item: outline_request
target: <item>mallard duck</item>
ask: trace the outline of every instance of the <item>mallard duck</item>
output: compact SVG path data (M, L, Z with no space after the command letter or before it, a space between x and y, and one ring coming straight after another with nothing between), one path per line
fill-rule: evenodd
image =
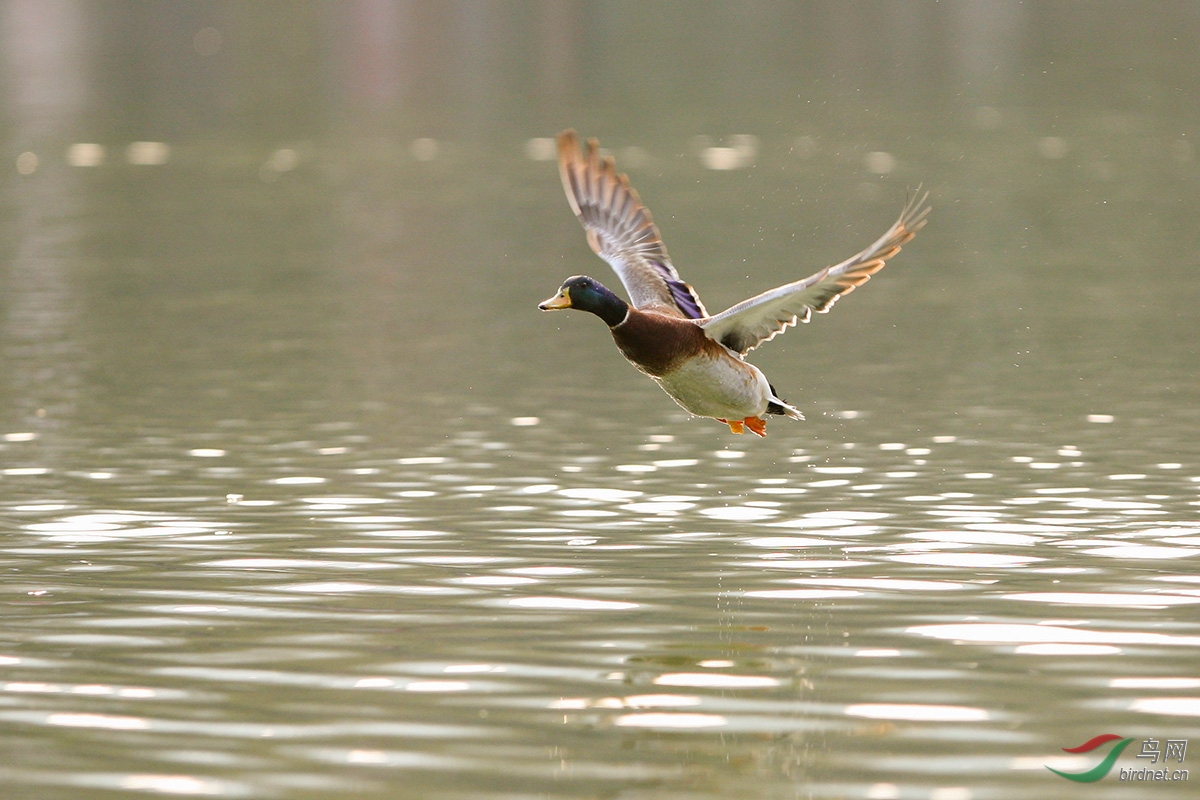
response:
M801 411L781 398L761 370L746 361L744 355L800 321L808 323L813 312L826 313L838 298L866 282L923 227L929 208L924 204L928 193L911 196L896 221L875 243L843 262L821 270L807 278L774 288L711 316L692 287L681 280L666 251L657 228L624 174L617 174L612 157L601 158L597 141L591 138L582 150L575 130L566 130L557 136L559 170L568 201L583 226L591 249L613 268L630 297L630 304L593 278L581 275L568 278L554 296L538 304L541 310L579 309L596 315L608 325L619 351L689 413L726 423L734 434L749 430L763 438L768 414L803 420Z

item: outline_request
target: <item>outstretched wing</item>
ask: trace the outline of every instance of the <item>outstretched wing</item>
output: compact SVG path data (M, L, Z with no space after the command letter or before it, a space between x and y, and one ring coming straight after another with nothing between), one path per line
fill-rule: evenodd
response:
M705 318L708 314L694 289L681 280L670 260L649 211L640 201L625 175L616 173L612 157L600 158L598 142L590 138L582 152L575 130L565 130L557 136L560 173L568 201L584 227L590 247L614 269L629 295L633 306L639 308L654 305L675 310L684 317L694 319Z
M871 246L839 264L828 267L805 279L781 286L741 302L699 323L709 337L740 353L744 354L800 321L808 323L813 312L824 313L841 297L867 281L924 226L929 209L926 203L928 193L921 194L919 190L906 204L896 222Z

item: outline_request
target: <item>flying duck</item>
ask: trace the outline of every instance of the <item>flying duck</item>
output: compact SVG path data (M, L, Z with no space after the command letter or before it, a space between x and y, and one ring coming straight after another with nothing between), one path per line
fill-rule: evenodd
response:
M804 279L774 288L738 303L717 314L709 314L695 290L682 280L669 258L657 228L624 174L617 174L612 157L600 157L598 141L590 139L582 150L575 130L562 131L557 138L559 168L568 203L584 227L590 248L613 268L631 299L628 303L593 278L580 275L567 279L555 295L539 304L541 310L579 309L594 314L607 324L621 354L691 414L718 420L740 435L746 429L763 438L768 414L803 420L799 409L780 398L761 370L744 359L745 354L799 322L808 322L813 312L824 313L841 297L867 281L926 224L928 193L917 193L908 200L895 223L872 245L842 262L825 268Z

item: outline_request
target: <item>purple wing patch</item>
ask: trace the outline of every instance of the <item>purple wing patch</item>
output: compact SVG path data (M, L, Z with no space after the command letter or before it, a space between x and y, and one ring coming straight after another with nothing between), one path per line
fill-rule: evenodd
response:
M680 280L668 279L666 282L677 306L689 319L699 319L708 315L692 291L690 286Z
M690 285L678 279L678 275L670 264L658 258L651 258L646 259L655 269L664 280L677 307L688 319L698 319L707 317L708 313Z

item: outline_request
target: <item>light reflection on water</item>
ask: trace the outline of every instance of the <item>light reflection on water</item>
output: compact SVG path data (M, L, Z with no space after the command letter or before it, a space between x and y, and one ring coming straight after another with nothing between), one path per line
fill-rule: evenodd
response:
M1131 493L1086 463L1048 472L952 438L903 448L858 446L847 464L798 461L763 472L761 450L713 450L706 436L687 436L632 462L625 454L571 461L582 469L528 474L476 447L443 447L438 455L379 456L366 443L344 454L337 474L293 464L294 475L250 478L247 470L207 474L192 493L140 507L137 463L115 463L106 509L26 499L3 510L18 525L3 552L20 570L3 653L0 718L30 741L51 741L79 765L63 781L31 764L8 773L37 783L235 797L277 791L295 775L321 776L309 793L359 791L356 786L412 773L431 792L486 794L495 779L540 785L569 773L597 786L687 782L679 767L652 753L666 746L698 770L720 757L795 758L796 736L817 746L803 760L817 784L835 774L881 794L889 770L920 770L939 780L983 787L1047 764L1060 764L1053 747L1095 727L1184 735L1194 728L1197 683L1190 676L1200 629L1180 612L1200 601L1194 570L1197 484L1186 467L1159 470L1151 494ZM962 753L957 768L937 755L889 756L894 725L938 751ZM1030 668L1058 678L1023 686L1020 725L1008 689L985 683ZM1063 702L1060 688L1101 682L1103 709ZM209 461L263 446L229 439L198 457ZM768 767L752 778L768 793L790 780ZM121 773L106 772L89 754L119 752ZM5 481L45 481L54 469L5 476ZM649 752L625 751L627 737L642 735ZM63 745L55 730L72 730L75 744Z
M566 16L543 21L466 3L454 11L351 3L346 15L243 5L211 21L153 5L125 14L76 5L8 3L1 97L13 144L0 178L6 259L0 277L0 511L6 614L0 644L0 776L24 796L413 797L908 798L955 800L1076 793L1044 769L1086 770L1095 762L1060 751L1105 730L1140 738L1195 737L1199 710L1200 495L1194 269L1197 165L1186 104L1162 103L1194 83L1192 39L1109 22L1116 9L1081 6L1056 26L1029 3L982 15L917 3L909 15L864 7L851 20L769 6L714 19L718 6L548 4ZM683 273L714 306L801 276L867 242L910 183L927 182L936 206L929 228L869 289L753 357L809 415L806 424L773 423L764 442L688 418L619 359L594 320L547 320L534 305L568 274L608 269L593 258L560 195L549 134L569 124L600 135L652 207ZM1050 69L977 45L1009 27L1035 60L1052 29L1073 62ZM753 16L783 32L757 59L704 58L758 32ZM411 26L448 45L414 50L385 35ZM492 30L537 47L509 64ZM948 19L969 46L940 54ZM713 83L695 109L672 108L697 86ZM615 32L658 30L654 49ZM562 86L572 69L589 77L577 95ZM1098 75L1081 94L1059 75ZM109 44L79 41L91 27L109 31ZM414 114L412 93L439 96ZM914 50L922 67L893 68Z

